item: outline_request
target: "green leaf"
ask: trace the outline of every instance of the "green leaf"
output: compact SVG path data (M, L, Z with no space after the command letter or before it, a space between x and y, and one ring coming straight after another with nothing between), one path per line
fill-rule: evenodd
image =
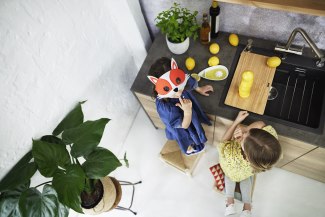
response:
M67 144L66 144L59 138L55 136L51 135L46 135L40 138L42 139L39 140L44 141L50 143L65 145L69 145Z
M122 165L115 155L110 151L104 148L98 147L96 149L87 156L87 160L83 163L82 168L83 168L85 172L87 177L93 179L98 179L106 176L113 171L118 167Z
M105 118L104 118L94 121L87 121L84 123L75 128L70 129L63 132L62 136L63 140L69 142L73 143L73 145L71 151L71 155L76 158L85 155L87 155L93 151L98 145L99 144L106 125L109 121L109 119Z
M59 216L59 210L65 217L68 214L67 209L64 211L59 209L60 206L59 203L56 191L54 189L51 185L45 185L42 193L40 192L35 188L31 188L24 192L22 194L19 201L19 205L20 211L23 217L44 217L51 216L55 217Z
M58 212L58 217L68 217L69 213L69 207L66 206L61 203L60 202L61 201L57 201L59 202Z
M2 193L1 192L0 199L0 217L17 217L22 215L20 215L19 206L19 200L22 193L24 191L29 188L30 182L31 181L27 181L26 183L18 185L15 189Z
M30 151L24 155L19 161L5 176L1 181L0 184L0 192L15 188L17 186L27 182L35 173L37 169L37 166L35 162L30 162L33 157L32 152L33 151Z
M68 114L59 124L54 130L52 133L52 134L56 136L60 134L63 131L67 129L73 128L81 124L82 123L84 118L81 106L85 101L81 102L79 102L75 108L71 111Z
M36 163L41 174L46 177L52 177L55 172L58 168L58 166L65 168L67 165L71 164L70 159L70 157L65 145L45 142L46 141L34 140L33 143L32 152Z
M52 184L58 194L59 200L60 202L76 211L76 212L83 213L81 207L81 202L80 195L84 188L85 180L85 176L84 172L81 167L82 166L76 165L70 165L65 172L61 170L54 175Z
M182 42L187 36L192 37L197 37L197 33L198 27L194 26L198 26L196 18L198 11L192 12L186 8L181 8L179 4L174 4L170 9L160 12L155 19L155 25L159 28L162 33L166 34L171 41L175 43ZM190 33L185 33L187 32L183 30L190 30Z

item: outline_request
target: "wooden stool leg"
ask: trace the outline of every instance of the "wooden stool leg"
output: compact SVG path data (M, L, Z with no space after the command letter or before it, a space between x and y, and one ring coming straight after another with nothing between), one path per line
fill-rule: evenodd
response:
M168 140L165 144L160 153L160 159L187 175L192 177L192 173L196 166L199 160L202 153L200 153L196 155L192 155L188 156L182 153L176 141L172 140Z

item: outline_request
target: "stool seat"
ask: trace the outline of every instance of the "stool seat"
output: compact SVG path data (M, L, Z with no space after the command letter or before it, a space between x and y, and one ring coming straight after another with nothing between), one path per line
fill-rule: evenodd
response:
M204 152L189 156L182 153L176 141L174 140L168 140L163 147L160 153L160 159L166 163L172 166L187 175L191 176L193 171L195 168L199 160L203 153Z

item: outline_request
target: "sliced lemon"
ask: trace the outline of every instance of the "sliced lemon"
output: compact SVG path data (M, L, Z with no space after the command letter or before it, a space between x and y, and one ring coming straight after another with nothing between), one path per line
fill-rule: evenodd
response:
M192 76L195 80L200 81L201 77L197 74L196 73L192 73L191 76L191 78Z

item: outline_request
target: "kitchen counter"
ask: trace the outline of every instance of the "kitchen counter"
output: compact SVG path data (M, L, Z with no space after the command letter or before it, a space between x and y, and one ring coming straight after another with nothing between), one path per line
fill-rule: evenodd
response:
M157 59L164 56L169 58L173 57L180 68L187 72L185 65L185 60L189 55L195 59L196 63L194 70L188 73L198 73L202 70L208 67L207 62L212 55L209 51L209 46L200 44L199 40L193 41L191 39L189 50L185 53L181 55L172 54L169 50L166 44L165 37L162 35L158 35L153 43L143 64L131 88L132 92L137 92L151 97L152 89L152 85L147 76L150 67L155 61ZM234 120L239 110L235 108L224 105L221 100L224 96L222 95L228 79L231 79L231 76L222 81L209 81L202 78L199 83L199 87L208 84L213 86L214 92L208 97L203 96L194 92L194 94L202 106L205 112L214 115ZM325 147L325 127L321 134L317 134L298 129L285 125L274 122L272 117L254 114L253 113L245 120L244 124L248 124L257 120L261 120L268 124L272 125L277 130L278 134L296 139L321 147ZM225 65L230 71L237 48L230 45L228 41L229 33L224 32L220 32L220 34L216 39L212 39L212 42L218 43L220 47L220 52L215 56L218 56L220 60L220 65ZM277 43L252 37L248 37L239 35L240 43L246 44L248 38L254 39L253 46L273 49L276 44ZM304 55L312 56L310 49L304 48Z

